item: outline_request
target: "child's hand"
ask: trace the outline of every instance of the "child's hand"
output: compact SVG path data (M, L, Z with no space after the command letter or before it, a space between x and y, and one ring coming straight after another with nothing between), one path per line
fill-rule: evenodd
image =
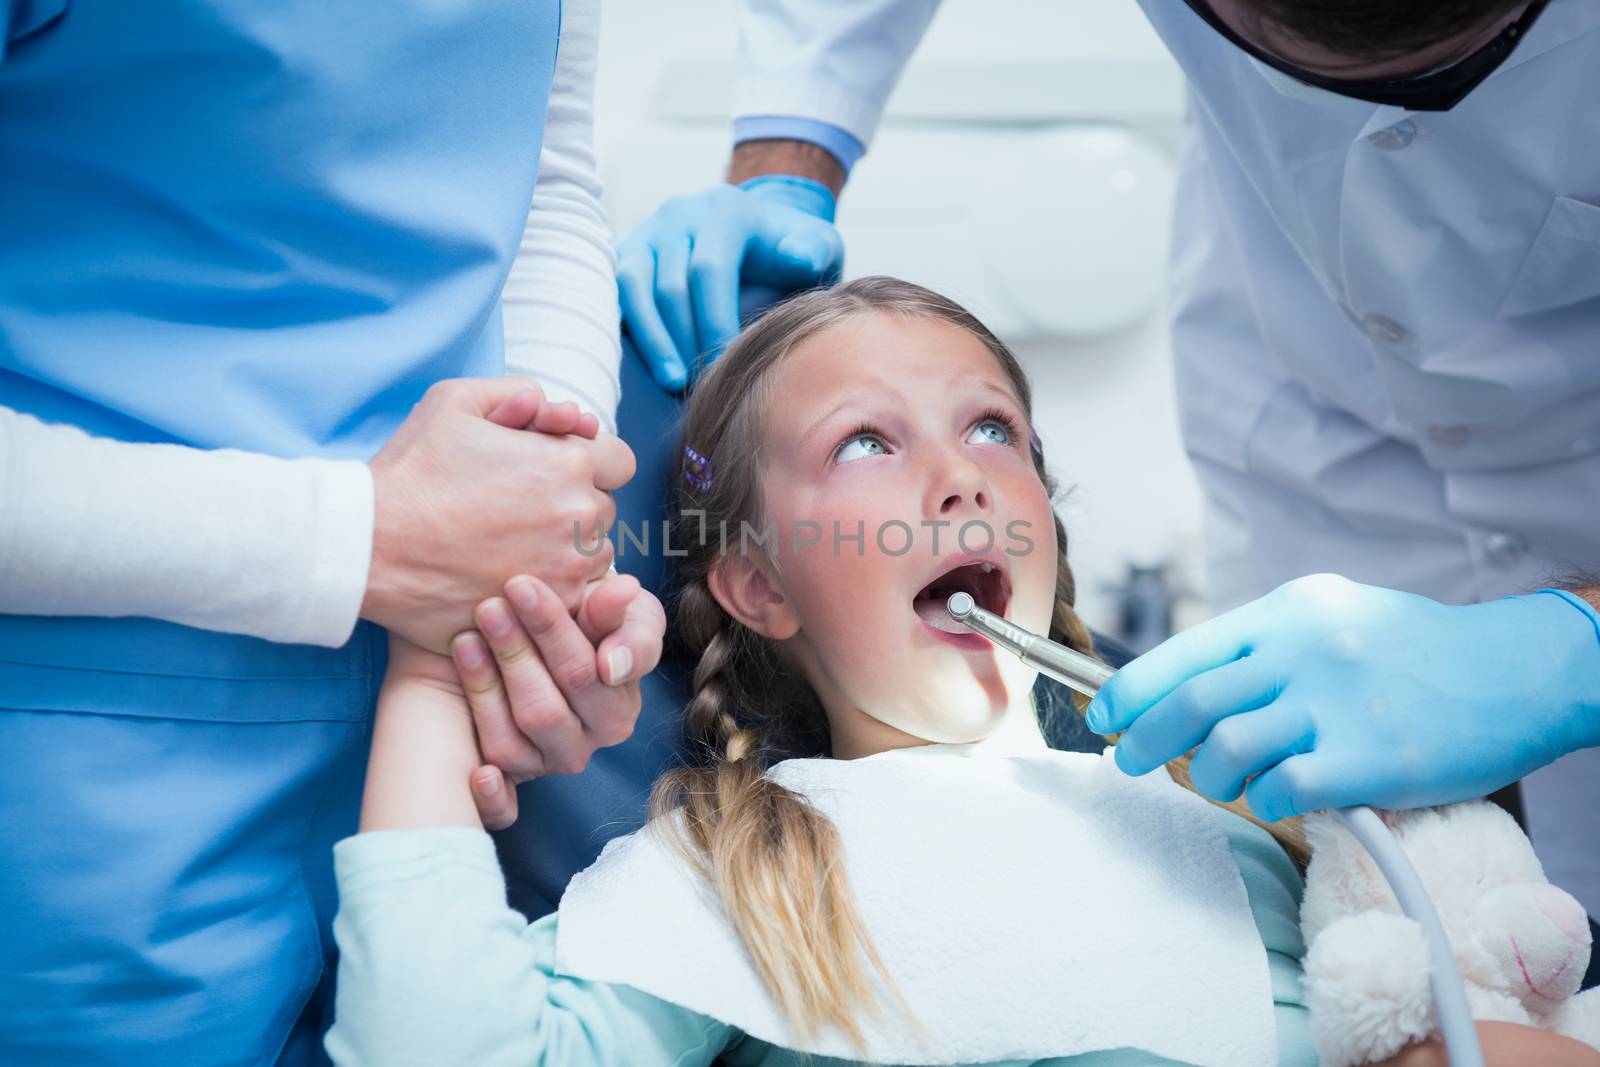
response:
M472 775L473 793L486 827L496 830L510 825L517 817L515 784L548 774L581 773L596 749L620 743L631 735L641 704L639 679L659 662L666 618L660 603L630 576L612 575L590 585L576 619L568 615L559 598L540 580L521 575L506 582L506 597L483 601L474 614L480 630L457 635L451 651L468 698L485 766Z

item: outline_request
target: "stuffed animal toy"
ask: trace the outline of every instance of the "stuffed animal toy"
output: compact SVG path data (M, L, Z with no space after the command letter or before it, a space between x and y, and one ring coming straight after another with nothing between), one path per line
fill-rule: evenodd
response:
M1548 882L1526 836L1506 812L1485 800L1434 808L1382 813L1433 899L1464 979L1475 1019L1514 1022L1548 1029L1600 1048L1600 988L1577 993L1591 953L1591 935L1585 910L1568 894ZM1428 976L1428 949L1421 926L1402 915L1384 877L1360 844L1327 812L1305 817L1306 834L1313 849L1301 911L1302 929L1309 949L1303 966L1313 1041L1325 1067L1337 1067L1381 1061L1437 1031Z

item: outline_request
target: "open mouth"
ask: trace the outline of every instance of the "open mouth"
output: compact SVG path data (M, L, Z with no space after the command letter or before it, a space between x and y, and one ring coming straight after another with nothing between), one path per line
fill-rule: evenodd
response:
M971 634L969 630L950 616L946 605L950 596L958 592L965 592L972 596L979 607L1002 616L1008 604L1010 591L1008 578L1003 570L993 562L977 560L954 567L936 578L915 595L912 604L914 611L926 623L936 629L950 634Z

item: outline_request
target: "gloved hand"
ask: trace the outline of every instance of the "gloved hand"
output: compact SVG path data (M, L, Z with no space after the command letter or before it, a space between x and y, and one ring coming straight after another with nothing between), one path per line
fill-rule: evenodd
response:
M739 331L741 285L774 286L770 299L836 279L842 267L844 247L833 225L836 199L826 187L809 179L786 175L763 175L738 186L723 184L701 193L669 200L617 246L619 293L623 323L658 384L674 392L687 386L690 368L713 359Z
M1269 821L1321 809L1366 804L1395 809L1442 804L1485 795L1578 748L1600 744L1600 614L1573 594L1549 590L1465 607L1449 606L1416 595L1358 584L1333 575L1315 575L1288 583L1264 597L1179 634L1118 671L1098 693L1088 711L1090 727L1101 734L1125 731L1114 749L1118 765L1129 774L1141 775L1199 745L1191 766L1195 787L1206 796L1226 802L1245 792L1252 811Z

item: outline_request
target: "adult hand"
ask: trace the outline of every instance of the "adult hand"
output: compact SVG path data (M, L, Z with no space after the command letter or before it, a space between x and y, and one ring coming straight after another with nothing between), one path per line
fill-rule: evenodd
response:
M591 586L574 619L545 583L523 575L506 582L505 597L486 600L476 610L479 632L462 633L452 644L452 654L468 698L486 766L473 773L472 786L484 824L492 830L511 825L517 817L515 784L548 774L581 773L596 749L617 744L630 737L641 706L640 679L660 661L666 618L660 603L630 575L611 575Z
M690 368L713 359L740 329L740 285L774 286L777 296L832 281L842 268L844 247L833 225L835 197L822 183L791 175L764 175L737 185L722 184L702 193L671 199L618 245L618 280L622 317L637 350L659 385L674 392L686 387Z
M573 402L552 403L544 399L541 389L535 384L531 386L524 385L487 414L488 420L502 426L536 431L556 435L574 434L592 440L597 439L600 429L598 417L582 410Z
M1089 727L1103 734L1124 731L1114 750L1120 768L1141 775L1199 745L1190 769L1197 790L1216 800L1233 800L1243 791L1253 812L1265 820L1360 804L1404 808L1447 803L1486 795L1568 752L1600 742L1600 615L1577 596L1549 591L1459 607L1324 574L1293 581L1256 601L1181 633L1124 667L1101 689L1089 708Z
M472 608L515 573L538 572L569 611L576 611L587 583L607 573L613 549L604 536L616 513L609 493L626 483L635 470L633 454L618 437L600 432L570 405L545 405L536 385L527 379L450 380L432 387L370 464L375 490L374 542L368 586L360 615L431 651L445 652L453 635L473 627Z

